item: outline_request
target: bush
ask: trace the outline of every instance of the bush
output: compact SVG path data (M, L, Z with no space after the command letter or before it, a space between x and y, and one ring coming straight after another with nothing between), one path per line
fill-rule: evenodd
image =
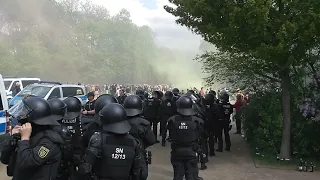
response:
M282 109L280 99L280 92L258 92L250 97L250 104L245 106L242 115L245 134L248 141L252 147L258 148L261 153L268 154L277 154L280 150L282 135ZM307 118L303 116L300 111L298 98L294 97L292 100L292 108L291 112L292 128L291 135L292 139L291 143L292 147L292 153L296 154L300 157L320 157L320 123Z
M247 138L253 147L259 148L260 152L269 153L276 153L281 144L282 126L282 119L281 108L279 98L279 93L273 92L258 92L250 97L250 103L244 107L244 112L242 113L242 117L244 126L244 130Z

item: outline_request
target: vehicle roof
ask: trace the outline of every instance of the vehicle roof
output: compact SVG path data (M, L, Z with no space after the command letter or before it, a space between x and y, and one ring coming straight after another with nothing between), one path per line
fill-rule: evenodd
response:
M33 85L39 86L52 87L79 87L83 88L85 87L81 85L67 84L60 84L62 85L58 84L43 83L38 84L40 83L34 83L29 85Z
M14 78L16 77L5 77L4 75L3 79L6 81L7 80L40 80L40 78L32 78L20 77Z

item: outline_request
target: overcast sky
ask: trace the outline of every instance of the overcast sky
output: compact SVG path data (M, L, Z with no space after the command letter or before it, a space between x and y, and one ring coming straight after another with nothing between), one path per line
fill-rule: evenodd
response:
M183 27L175 23L175 17L165 11L163 8L164 5L169 4L168 0L92 0L94 3L102 5L106 7L110 11L111 15L117 14L122 8L127 9L131 14L132 19L135 24L140 25L147 25L152 28L160 45L163 45L172 48L194 49L198 49L200 42L201 38L193 34L185 27Z

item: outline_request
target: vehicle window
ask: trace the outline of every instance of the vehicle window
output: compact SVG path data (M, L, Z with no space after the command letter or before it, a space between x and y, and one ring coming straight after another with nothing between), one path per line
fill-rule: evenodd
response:
M31 95L43 98L46 96L51 89L53 87L44 86L34 85L30 85L26 87L16 96L20 96L20 97L29 94L27 95Z
M5 89L5 90L9 90L9 88L12 82L11 80L7 81L4 81Z
M0 96L0 110L3 110L3 106L1 94Z
M84 92L81 87L62 87L63 95L63 97L75 96L84 95Z
M15 84L20 81L14 81L10 89L10 91L13 91L14 87L15 89Z
M55 98L61 98L60 89L61 88L55 88L51 93L48 99Z
M21 83L22 81L22 86L25 87L31 84L37 83L40 81L36 80L22 80Z

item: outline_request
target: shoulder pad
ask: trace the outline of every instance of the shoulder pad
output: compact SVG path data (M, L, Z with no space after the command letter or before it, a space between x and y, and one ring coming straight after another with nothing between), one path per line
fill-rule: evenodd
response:
M200 118L195 116L192 116L192 120L196 122L201 123L201 124L205 122Z
M137 117L130 119L127 121L131 124L138 125L149 126L150 124L151 123L147 120L141 117Z
M100 146L102 141L101 137L101 133L99 132L95 132L91 137L89 142L89 146L95 147Z
M139 145L140 144L139 140L134 137L130 134L128 133L126 136L127 138L132 139L135 143L135 145Z
M180 115L175 115L171 117L167 120L167 122L174 121L175 120L177 116L178 116Z
M150 126L151 125L149 121L145 119L141 118L140 119L140 124L144 125L145 126Z

